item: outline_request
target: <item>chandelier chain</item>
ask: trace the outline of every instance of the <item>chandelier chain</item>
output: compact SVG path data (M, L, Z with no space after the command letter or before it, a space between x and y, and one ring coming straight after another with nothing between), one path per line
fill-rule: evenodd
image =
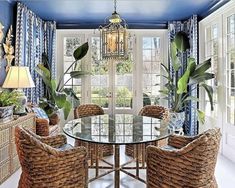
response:
M117 0L114 0L114 11L116 12L117 5L115 4L117 4Z

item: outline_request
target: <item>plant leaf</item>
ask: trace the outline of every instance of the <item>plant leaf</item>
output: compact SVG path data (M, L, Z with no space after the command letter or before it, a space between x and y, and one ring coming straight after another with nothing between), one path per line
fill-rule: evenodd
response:
M203 125L205 122L205 113L202 111L198 109L197 110L198 119Z
M55 102L58 107L59 108L63 108L65 104L66 98L66 94L61 92L55 92L54 95Z
M43 66L45 65L39 64L35 67L35 70L42 79L48 89L52 89L51 82L50 71L45 67Z
M46 53L42 53L42 62L43 64L49 71L51 74L51 71L50 66L48 61L48 57ZM50 76L51 76L52 75L50 75Z
M164 78L166 78L169 82L173 82L172 81L171 77L164 75L156 75L157 77L162 76Z
M88 42L85 43L80 46L74 51L73 56L77 61L81 59L87 54L89 47Z
M63 109L64 115L65 120L67 120L69 114L72 107L71 103L69 101L65 101Z
M195 58L190 57L187 59L188 63L188 67L190 72L190 77L192 75L195 70L196 66L196 62Z
M188 101L192 101L190 100L194 101L199 102L199 99L196 97L192 96L188 96L186 99L185 98L183 102Z
M187 93L187 88L189 77L192 71L194 71L195 67L196 67L195 63L194 58L189 58L188 60L188 64L187 69L183 75L178 81L177 84L178 88L177 90L177 94Z
M64 88L64 90L63 90L65 93L73 98L77 99L75 100L79 100L79 99L76 94L72 88Z
M89 72L85 71L71 71L70 74L71 78L80 78L88 74L91 74Z
M207 60L202 63L197 65L195 70L196 71L192 72L192 76L201 75L203 75L210 67L211 69L211 59L209 59Z
M178 59L177 54L177 50L175 42L173 41L171 44L171 48L170 53L172 61L172 65L175 72L178 71L181 66L181 65Z
M213 109L213 88L210 86L204 83L200 85L206 90L206 91L209 98L210 103L211 107L211 111L213 111L214 107Z
M214 78L214 74L212 73L205 73L202 75L197 75L193 77L190 78L189 85L196 84L200 84L198 83L205 82L207 80L213 79Z
M56 91L56 80L52 79L51 82L51 87L53 91Z
M181 31L177 33L174 39L175 44L177 49L181 52L183 52L190 48L189 39L186 33L182 31Z
M170 71L169 70L165 65L161 63L161 65L164 70L164 71L168 73L168 75L170 75Z
M159 90L159 94L160 93L167 95L169 94L169 90L165 88L161 90Z

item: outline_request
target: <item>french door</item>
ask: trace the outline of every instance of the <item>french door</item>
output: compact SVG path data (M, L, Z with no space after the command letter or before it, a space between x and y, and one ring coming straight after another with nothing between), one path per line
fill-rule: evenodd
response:
M134 52L130 51L130 56L129 60L120 61L112 60L101 60L100 55L100 37L96 36L89 37L91 46L91 54L90 52L91 63L89 69L91 71L91 75L88 81L88 85L90 86L88 90L87 102L90 102L102 106L105 112L110 114L121 113L133 113L134 88L133 77L134 79L134 69L135 65L133 59L133 53Z
M80 61L79 66L73 67L77 70L84 70L91 73L79 79L70 79L70 75L66 74L64 78L65 87L73 88L80 100L80 104L87 103L93 103L102 107L106 113L112 114L119 113L128 113L137 114L142 107L142 106L150 104L159 104L158 98L161 85L161 80L159 76L160 72L160 63L167 63L167 30L147 30L143 31L139 30L130 31L129 42L129 59L124 61L108 60L102 60L100 56L100 42L99 33L92 30L57 30L57 78L64 73L67 67L69 67L74 60L72 56L74 50L79 46L88 40L89 46L89 50L86 56ZM75 106L79 104L74 104Z
M225 54L224 54L226 61L226 65L224 68L225 72L224 73L225 82L224 87L224 94L226 97L226 108L224 109L225 113L224 121L223 134L224 137L223 142L223 152L226 156L234 161L235 161L235 10L231 9L230 11L226 12L226 13L223 18L223 22L225 26L224 28L225 50Z
M204 92L199 93L202 99L200 103L200 106L203 110L203 106L206 114L206 121L205 125L201 125L201 131L213 127L220 127L222 132L221 153L233 161L235 161L235 2L231 1L215 12L200 22L200 62L201 62L211 57L212 62L212 66L211 70L215 75L215 79L209 83L213 87L214 91L213 101L214 105L214 111L211 112L208 98L206 97Z

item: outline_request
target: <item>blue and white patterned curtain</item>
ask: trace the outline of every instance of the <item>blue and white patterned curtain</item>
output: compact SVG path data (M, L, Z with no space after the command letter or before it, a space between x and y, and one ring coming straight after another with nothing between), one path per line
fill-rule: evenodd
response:
M197 16L195 15L188 20L183 22L179 21L177 21L169 22L168 28L169 40L169 45L171 41L175 37L176 33L180 31L184 31L188 36L190 40L190 48L186 53L182 54L181 58L183 63L182 66L181 73L179 70L179 75L180 77L185 70L186 70L187 64L187 58L190 56L196 59L197 63L198 61L198 25ZM196 135L198 131L197 116L196 110L197 108L197 102L190 102L189 107L185 109L186 113L186 120L184 126L184 130L187 135ZM197 88L190 88L191 94L191 96L197 96ZM171 73L172 77L173 77L175 73L174 73L172 65L172 63L169 59L169 66ZM169 100L169 107L171 107L171 104ZM169 49L170 51L170 46Z
M17 23L16 27L15 62L16 65L24 66L28 66L30 70L33 79L36 86L35 88L27 89L25 91L28 100L34 103L38 103L39 98L43 97L45 92L43 83L35 71L36 64L42 63L42 53L44 52L48 55L53 77L55 78L56 67L55 64L55 44L56 26L56 22L44 21L36 15L22 3L17 3Z

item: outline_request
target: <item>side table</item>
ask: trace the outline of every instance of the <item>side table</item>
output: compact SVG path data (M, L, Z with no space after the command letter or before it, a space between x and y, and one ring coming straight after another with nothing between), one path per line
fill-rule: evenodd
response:
M16 171L20 166L17 153L16 151L15 140L15 127L18 125L22 125L28 129L32 130L34 133L36 128L35 121L35 115L33 114L27 114L27 115L19 117L17 120L13 120L6 123L1 123L0 126L0 186L3 181L4 181Z

